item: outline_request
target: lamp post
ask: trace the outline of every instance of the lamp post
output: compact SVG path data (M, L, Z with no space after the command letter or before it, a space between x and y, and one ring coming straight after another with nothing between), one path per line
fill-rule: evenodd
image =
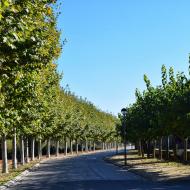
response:
M124 161L126 167L127 164L127 146L126 131L126 120L127 110L128 109L124 108L121 110L122 116L123 114L122 123L123 130L124 140Z

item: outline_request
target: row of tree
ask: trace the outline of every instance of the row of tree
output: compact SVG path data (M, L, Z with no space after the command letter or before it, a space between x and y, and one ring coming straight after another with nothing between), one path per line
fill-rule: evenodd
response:
M77 97L60 87L60 82L61 76L58 74L55 62L61 52L60 33L56 26L57 17L56 4L56 0L26 0L22 1L4 0L0 2L0 89L0 137L2 140L2 146L1 150L3 163L3 167L2 171L8 173L7 150L7 139L12 139L13 143L13 168L17 168L17 141L19 138L20 144L20 152L21 164L28 160L29 153L28 146L28 142L30 142L31 159L34 160L35 146L35 141L38 141L38 158L40 158L42 153L42 141L47 140L48 148L48 155L50 155L50 139L54 139L57 143L57 149L58 151L59 140L68 138L77 142L89 141L94 142L110 142L115 140L115 125L118 121L113 115L103 112L95 107L92 103Z
M138 90L136 90L136 102L129 106L127 116L126 115L127 135L128 139L136 144L139 148L139 152L143 157L145 150L149 157L152 153L152 156L156 156L157 152L159 154L159 158L162 159L164 154L165 159L171 156L176 160L179 156L177 148L179 148L183 151L182 157L186 162L188 158L187 150L188 148L188 138L190 134L190 81L189 76L187 76L182 72L178 72L175 76L173 67L170 67L168 72L166 68L163 64L162 69L162 84L153 88L150 81L146 75L144 75L144 80L146 84L146 89L142 93ZM122 121L125 119L120 116Z

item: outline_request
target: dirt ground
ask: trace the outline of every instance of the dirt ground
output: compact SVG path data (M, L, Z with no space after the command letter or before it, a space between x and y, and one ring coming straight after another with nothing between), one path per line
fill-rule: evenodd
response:
M189 164L185 164L173 162L165 161L161 161L157 159L151 158L150 159L144 158L142 159L139 155L138 157L137 151L129 151L127 157L127 168L128 170L136 173L150 179L154 181L159 181L186 180L190 180L190 166ZM108 161L112 162L117 165L124 166L124 155L120 154L121 155L116 155L110 158L108 158Z

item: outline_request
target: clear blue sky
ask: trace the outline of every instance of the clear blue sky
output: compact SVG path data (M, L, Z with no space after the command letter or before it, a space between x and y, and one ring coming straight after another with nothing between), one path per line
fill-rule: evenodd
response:
M57 24L63 30L62 39L67 38L67 43L59 60L59 71L63 71L64 75L62 83L62 86L69 84L71 91L74 91L77 95L85 97L103 110L117 114L123 106L126 106L135 101L134 93L136 88L144 89L143 74L146 73L149 77L154 85L160 84L160 72L162 64L168 66L174 66L176 71L187 71L188 65L188 55L190 52L190 0L64 0L62 7L62 13Z

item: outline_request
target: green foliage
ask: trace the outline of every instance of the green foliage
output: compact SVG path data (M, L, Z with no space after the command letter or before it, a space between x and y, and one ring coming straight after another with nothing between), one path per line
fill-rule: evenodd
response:
M180 138L184 138L190 135L189 123L190 103L190 80L186 77L184 73L177 73L175 77L174 72L172 66L169 70L168 77L166 68L163 64L161 71L162 71L162 85L154 87L151 86L149 80L145 74L144 79L147 89L140 93L140 91L136 90L136 102L128 108L127 121L126 119L127 125L128 138L133 142L140 140L144 140L146 141L156 139L165 136L172 135L177 136Z

